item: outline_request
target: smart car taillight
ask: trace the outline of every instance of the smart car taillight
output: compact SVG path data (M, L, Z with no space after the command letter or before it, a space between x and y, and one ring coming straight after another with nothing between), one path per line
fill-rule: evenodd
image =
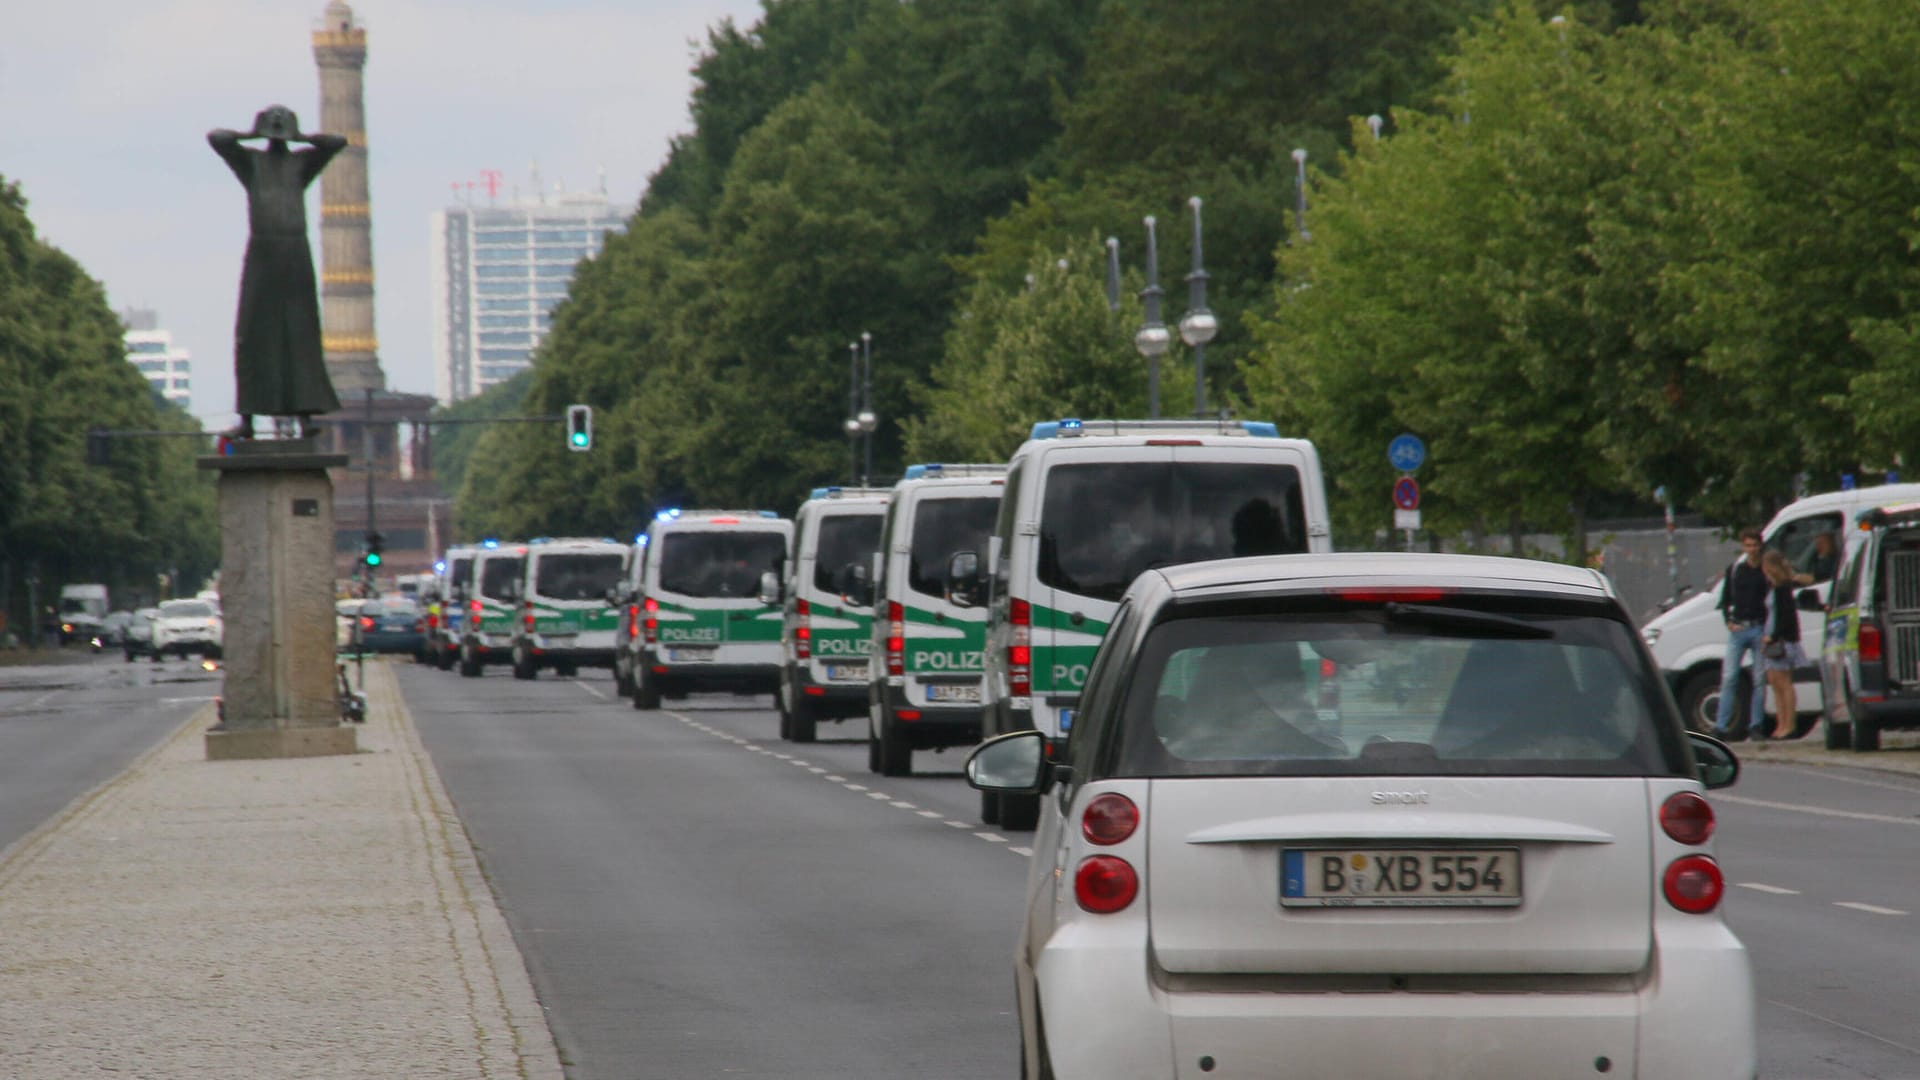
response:
M1136 804L1126 796L1112 791L1097 796L1090 801L1083 812L1081 826L1083 836L1092 843L1105 846L1120 843L1134 834L1139 822L1139 813Z
M796 599L795 659L805 660L810 659L810 639L811 635L810 618L810 603L804 599Z
M904 675L904 612L903 605L896 601L889 601L887 608L886 664L887 674L891 676Z
M1690 845L1704 844L1711 838L1715 827L1715 817L1711 806L1705 798L1695 792L1677 792L1662 803L1659 813L1659 821L1663 831L1675 841Z
M1881 633L1877 625L1862 620L1859 625L1857 635L1858 659L1862 662L1879 662L1883 659Z
M1011 630L1007 652L1009 692L1014 698L1031 696L1031 609L1028 600L1009 598L1009 622Z
M1724 893L1724 879L1716 861L1705 855L1696 854L1682 857L1669 865L1663 877L1663 891L1666 899L1674 908L1687 913L1700 914L1712 911L1719 903Z
M1126 908L1137 895L1139 884L1137 873L1126 860L1111 855L1093 855L1080 862L1074 877L1075 899L1084 910L1097 914L1116 913Z
M658 620L657 619L658 603L656 599L649 597L644 602L644 610L646 615L643 621L644 644L653 645L657 643Z

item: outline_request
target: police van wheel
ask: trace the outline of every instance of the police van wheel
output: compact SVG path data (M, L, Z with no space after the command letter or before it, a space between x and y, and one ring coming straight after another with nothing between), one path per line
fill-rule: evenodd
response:
M811 704L804 699L795 699L790 710L788 726L791 740L796 743L812 743L816 741L817 733L817 716Z
M982 792L980 817L983 824L996 825L1000 822L1001 814L1001 796L991 792Z
M1880 750L1880 729L1877 721L1856 713L1851 725L1851 748L1856 752L1868 752Z
M572 663L561 663L555 665L555 670L557 675L564 678L575 678L578 674L578 666Z
M633 708L637 710L658 710L661 705L661 696L658 684L652 676L636 668L632 696Z
M1007 831L1031 831L1035 829L1039 813L1040 800L1038 795L1002 795L1001 800L1000 827Z
M512 671L514 678L522 680L531 680L535 678L537 671L530 657L524 655L524 650L516 646L512 652Z
M437 648L435 654L436 666L442 671L448 671L452 669L456 658L453 651L442 645Z
M879 769L881 775L892 777L909 776L912 772L912 747L902 735L893 729L883 716L877 741Z
M878 736L870 732L868 744L867 766L869 772L876 774L882 774L881 750Z
M614 677L616 692L619 696L631 696L633 689L629 669L623 661L616 659L614 666Z

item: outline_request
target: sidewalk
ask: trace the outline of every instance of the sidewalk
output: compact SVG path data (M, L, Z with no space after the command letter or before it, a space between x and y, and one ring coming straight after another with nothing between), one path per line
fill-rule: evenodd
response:
M59 1080L106 1075L148 1078L502 1078L560 1080L559 1058L522 960L384 662L365 666L371 713L352 757L206 762L201 734L215 719L210 706L124 772L0 855L0 1073L13 1080Z
M1849 749L1829 750L1824 747L1824 724L1818 724L1801 739L1763 743L1741 742L1732 744L1732 749L1743 764L1762 762L1825 766L1844 766L1887 772L1920 774L1920 731L1888 731L1881 734L1881 750L1859 754Z

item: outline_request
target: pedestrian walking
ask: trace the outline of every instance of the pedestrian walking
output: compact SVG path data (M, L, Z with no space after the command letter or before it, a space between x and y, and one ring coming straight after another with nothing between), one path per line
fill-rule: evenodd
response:
M1768 580L1762 566L1762 537L1759 529L1750 527L1739 532L1742 556L1734 562L1722 579L1717 604L1729 633L1723 662L1714 734L1726 739L1739 739L1745 731L1762 732L1765 723L1764 700L1757 684L1750 703L1748 722L1742 730L1733 727L1733 714L1742 665L1750 651L1757 680L1769 587Z
M1763 699L1761 679L1773 690L1776 718L1771 738L1791 738L1796 728L1797 706L1793 676L1794 669L1807 663L1800 641L1799 615L1794 602L1795 574L1785 555L1778 551L1767 551L1762 560L1762 568L1769 584L1763 635L1756 672L1754 691L1756 704ZM1757 725L1751 737L1756 741L1764 741L1770 736Z

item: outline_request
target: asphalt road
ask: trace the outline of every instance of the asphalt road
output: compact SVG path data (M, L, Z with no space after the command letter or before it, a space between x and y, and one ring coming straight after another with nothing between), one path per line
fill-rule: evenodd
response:
M87 792L114 777L219 693L219 674L204 670L196 660L126 663L118 653L84 654L72 645L52 663L0 665L0 850L10 846Z
M1012 1017L1010 959L1028 861L1020 842L976 824L977 796L958 778L959 755L920 753L918 764L947 774L882 780L866 772L864 730L823 726L823 742L801 747L779 741L770 697L702 696L645 714L615 696L606 672L520 683L494 668L477 680L403 664L402 690L524 953L571 1077L630 1080L634 1077L900 1078L1004 1078L1017 1074L1017 1029Z

